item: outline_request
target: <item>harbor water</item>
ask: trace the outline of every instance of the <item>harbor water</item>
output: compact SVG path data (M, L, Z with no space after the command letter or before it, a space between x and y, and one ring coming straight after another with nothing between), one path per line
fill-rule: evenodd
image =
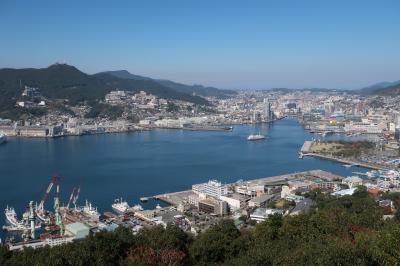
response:
M111 210L111 205L115 198L123 198L131 205L139 203L139 197L190 189L192 184L204 182L210 179L218 179L225 183L234 182L240 179L244 180L315 169L321 169L345 176L351 175L351 171L366 171L360 168L346 169L339 163L313 158L298 159L298 151L305 140L310 140L314 137L300 126L295 119L288 118L269 124L247 125L235 126L232 132L163 130L156 130L143 132L42 139L10 138L8 142L0 146L0 178L1 182L0 205L1 212L0 225L5 221L3 211L7 205L15 207L20 217L30 200L40 201L53 175L59 175L61 184L61 200L65 205L74 186L81 186L80 202L82 206L87 198L103 212ZM268 136L265 140L255 141L247 141L247 135L258 133ZM50 194L47 206L51 208L54 194ZM154 207L155 202L149 202L144 208Z

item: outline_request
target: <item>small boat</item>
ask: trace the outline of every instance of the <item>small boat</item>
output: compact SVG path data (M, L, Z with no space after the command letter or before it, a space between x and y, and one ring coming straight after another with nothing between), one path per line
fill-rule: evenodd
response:
M142 202L146 202L150 199L147 197L141 197L140 200Z
M162 207L158 204L157 203L156 209L162 209Z

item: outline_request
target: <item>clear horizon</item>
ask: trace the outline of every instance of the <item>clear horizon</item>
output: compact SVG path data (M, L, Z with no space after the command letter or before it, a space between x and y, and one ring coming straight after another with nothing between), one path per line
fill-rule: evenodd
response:
M204 1L196 3L180 1L135 3L128 1L118 5L111 5L104 2L86 2L70 1L61 3L49 1L33 2L14 1L0 4L0 27L3 40L0 44L1 67L22 68L28 67L41 68L57 62L65 62L89 74L111 70L127 70L133 74L171 80L188 84L199 84L229 89L264 89L276 87L357 89L384 81L395 81L400 79L400 30L399 1L343 1L325 2L308 0L300 2L294 1L282 1L254 2L250 5L232 1Z

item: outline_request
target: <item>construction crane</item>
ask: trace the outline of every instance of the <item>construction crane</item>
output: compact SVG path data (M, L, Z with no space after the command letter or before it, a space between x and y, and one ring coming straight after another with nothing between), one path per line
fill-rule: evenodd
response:
M53 176L49 185L39 204L36 209L36 213L38 218L43 221L45 222L49 222L49 220L46 216L44 208L44 205L52 188L56 183L59 184L59 181L58 176Z
M58 178L57 176L53 176L49 185L45 193L42 198L41 202L39 203L38 208L39 210L43 210L44 208L44 204L46 201L51 190L55 183L58 183Z
M79 186L76 194L73 200L74 207L76 208L77 201L79 197L80 193L80 186Z
M74 187L71 194L68 202L66 206L66 209L69 209L69 207L74 197L75 193L76 189L77 191L76 187Z
M73 203L76 209L76 203L79 197L80 191L80 187L74 187L71 194L67 205L66 208L69 209L71 203Z

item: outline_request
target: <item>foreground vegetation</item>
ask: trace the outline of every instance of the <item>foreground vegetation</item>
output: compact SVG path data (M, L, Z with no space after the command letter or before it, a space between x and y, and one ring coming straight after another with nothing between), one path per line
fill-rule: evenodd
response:
M45 248L38 250L27 249L23 252L8 252L4 247L0 253L0 265L400 265L400 222L396 217L385 221L382 219L383 209L377 206L376 202L363 188L352 195L337 199L317 192L308 195L317 202L317 207L307 214L285 217L273 216L253 229L238 230L231 220L223 220L216 226L196 237L186 234L176 227L171 226L164 229L160 227L144 230L134 236L128 229L120 228L113 233L101 232L82 241L67 245L53 248ZM400 202L400 195L394 194L388 197L393 198L396 205Z

